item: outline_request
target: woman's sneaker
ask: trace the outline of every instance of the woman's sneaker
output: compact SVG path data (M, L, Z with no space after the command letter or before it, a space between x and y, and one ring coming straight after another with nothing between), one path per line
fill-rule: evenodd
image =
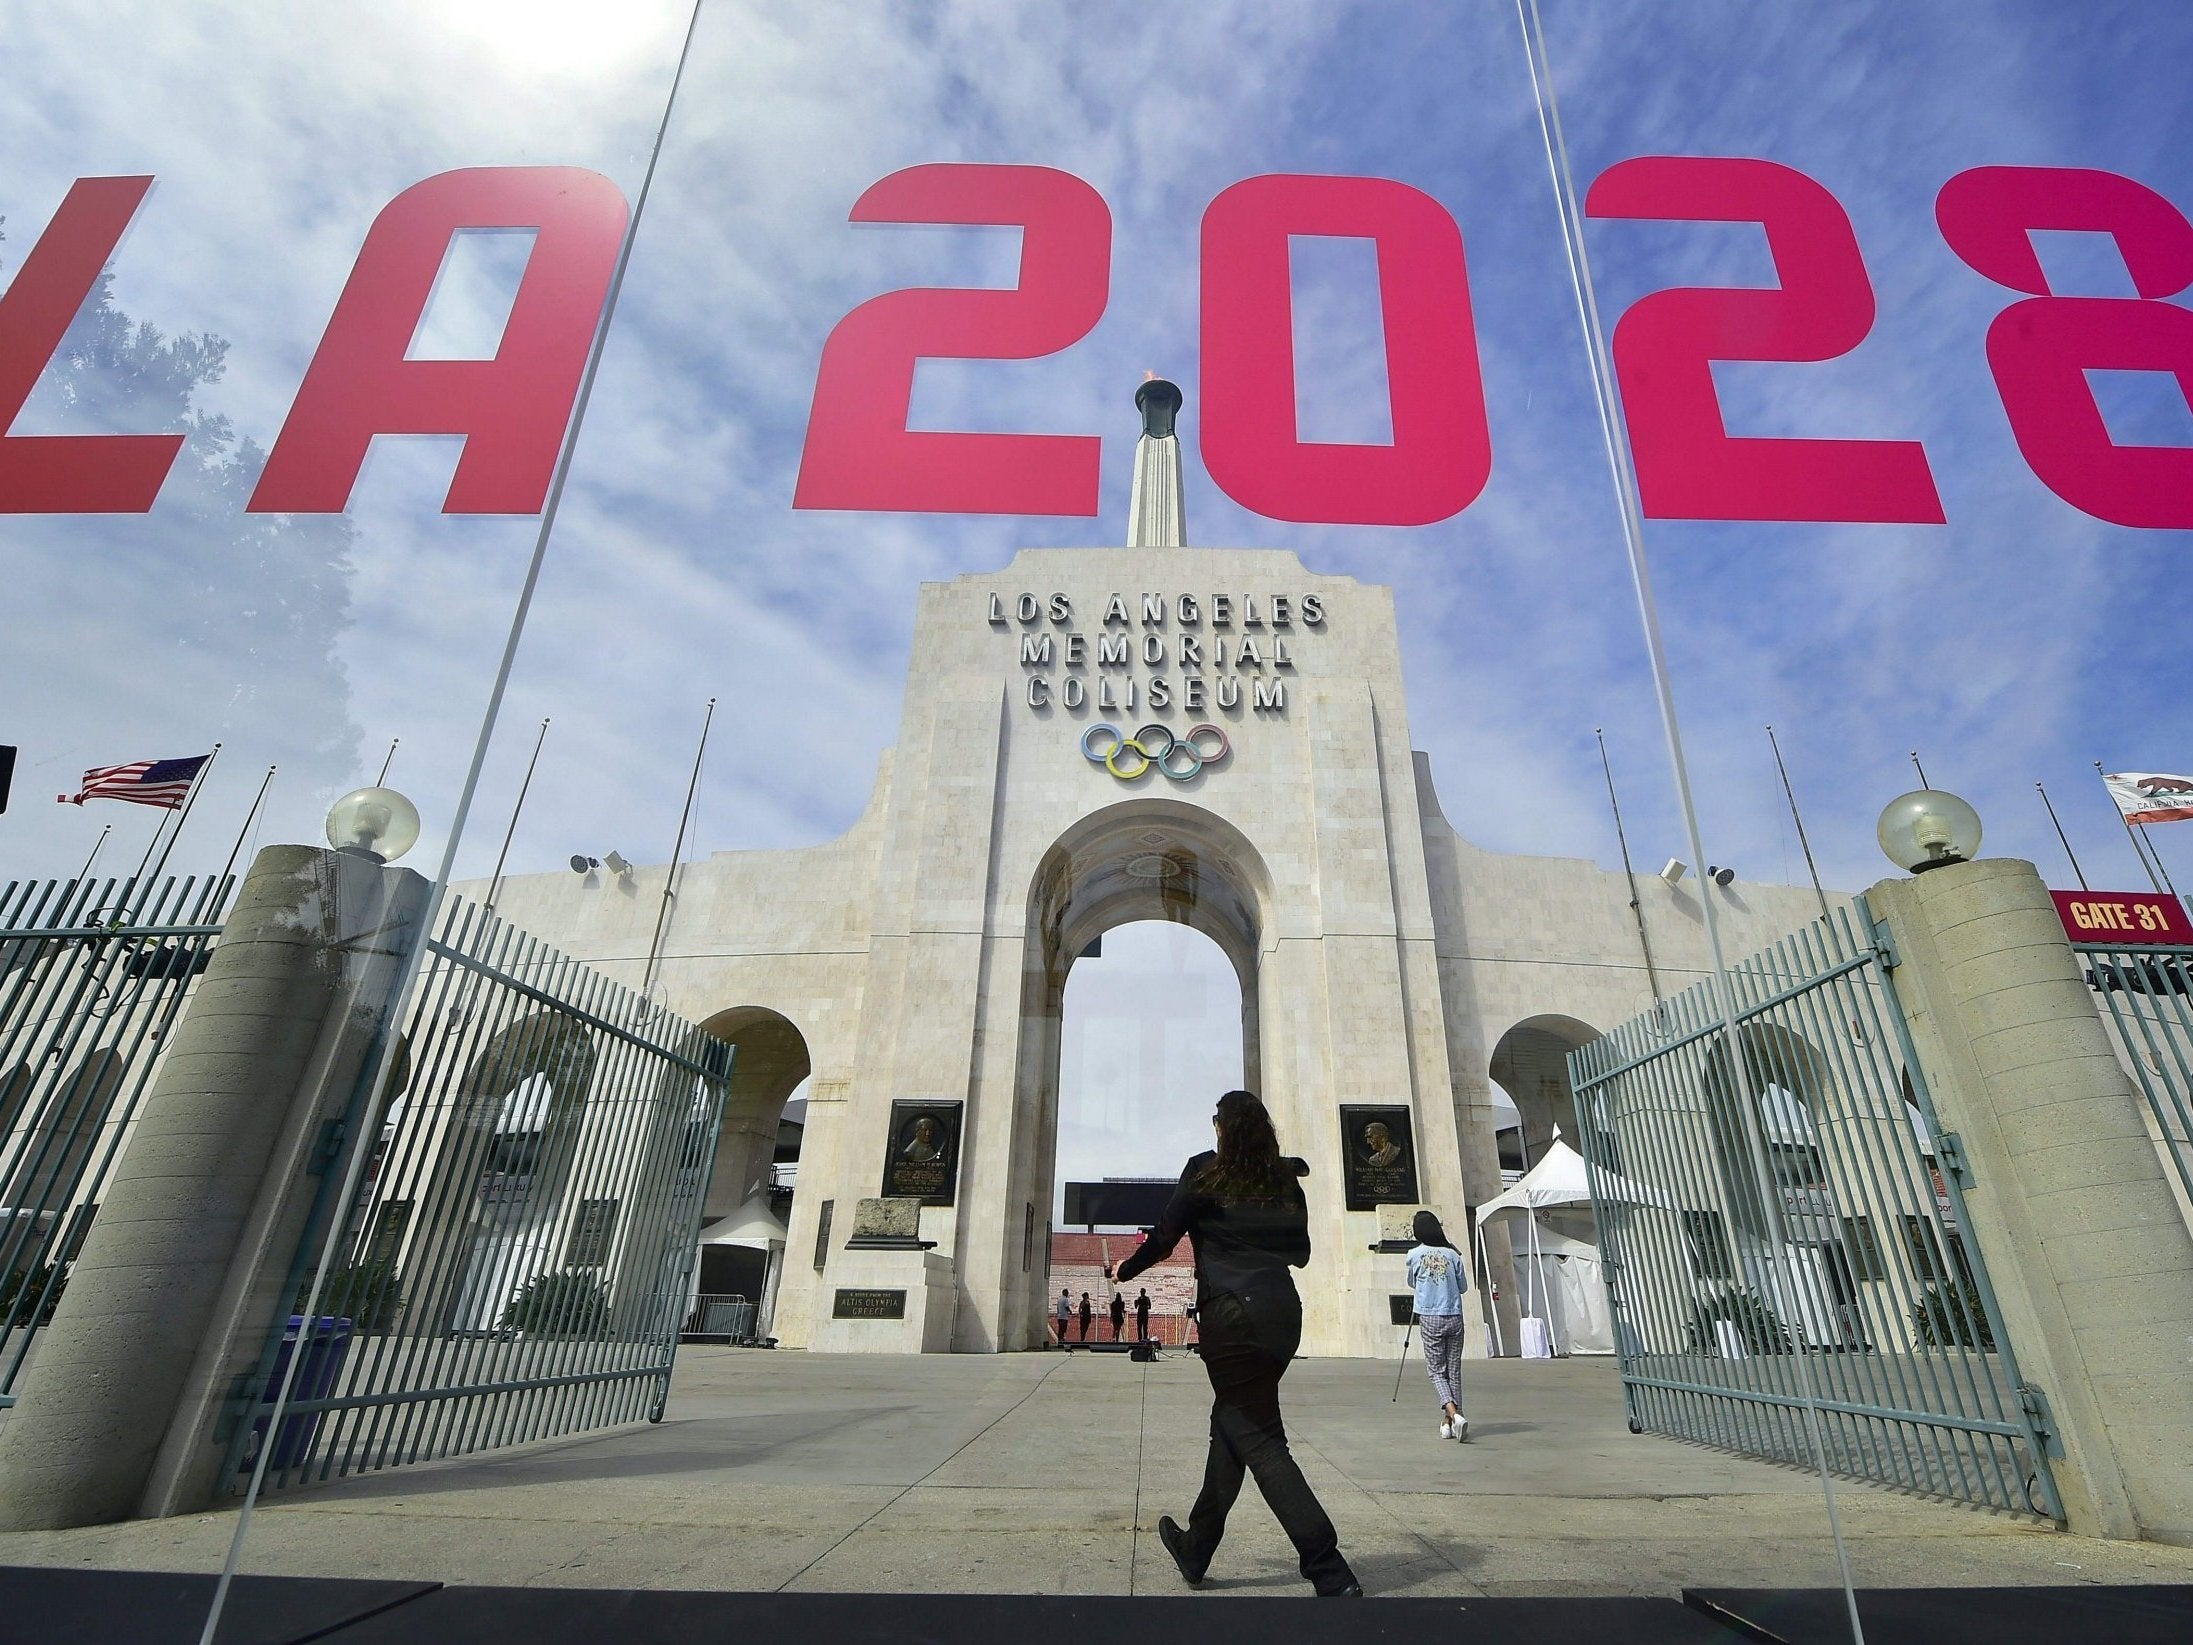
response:
M1453 1439L1459 1442L1467 1442L1469 1425L1467 1417L1458 1412L1450 1424L1442 1429L1443 1434L1450 1432Z
M1442 1440L1452 1438L1451 1426L1450 1422L1443 1418L1439 1428L1439 1436Z

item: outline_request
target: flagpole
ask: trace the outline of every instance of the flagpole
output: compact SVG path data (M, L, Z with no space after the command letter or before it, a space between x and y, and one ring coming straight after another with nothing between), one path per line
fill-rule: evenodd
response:
M110 823L103 826L102 831L90 852L77 878L79 884L88 880L94 862L114 826Z
M270 764L221 873L219 878L225 880L231 871L254 821L278 767Z
M1829 917L1829 909L1786 769L1772 725L1765 726L1781 780L1823 917Z
M2073 868L2082 890L2090 889L2042 783L2037 780L2035 786L2041 798L2060 841Z
M166 808L162 808L156 821L155 833L150 840L138 869L128 884L136 885L144 882L148 868L172 817L173 813Z
M2098 776L2104 783L2105 791L2143 868L2147 873L2153 889L2159 893L2165 888L2159 875L2157 865L2149 860L2146 848L2108 786L2102 763L2097 759L2093 763Z
M378 787L385 786L385 780L399 742L401 738L392 738L390 746L374 785Z
M1912 750L1909 757L1919 777L1923 789L1931 790L1931 784L1924 770L1917 750Z
M535 744L491 879L491 887L484 904L485 909L491 914L494 910L508 853L534 774L550 720L544 716Z
M651 1001L651 992L674 898L674 888L703 759L717 699L711 696L707 703L703 726L689 782L689 787L658 914L641 993L643 1000Z
M151 879L156 880L166 867L174 845L178 840L205 782L206 778L214 766L224 744L216 742L206 760L195 774L182 806L177 815L175 826L157 864L153 868Z
M1650 988L1656 1011L1661 1001L1661 994L1634 872L1626 844L1626 837L1618 805L1602 728L1594 727L1599 749L1629 893L1629 905L1635 918Z

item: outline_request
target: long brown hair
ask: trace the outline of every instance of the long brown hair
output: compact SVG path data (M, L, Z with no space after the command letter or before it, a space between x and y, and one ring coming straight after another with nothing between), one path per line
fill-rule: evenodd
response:
M1282 1162L1277 1136L1267 1108L1254 1093L1238 1089L1221 1095L1216 1110L1217 1147L1214 1159L1197 1175L1196 1187L1224 1199L1268 1200L1275 1197L1292 1174Z

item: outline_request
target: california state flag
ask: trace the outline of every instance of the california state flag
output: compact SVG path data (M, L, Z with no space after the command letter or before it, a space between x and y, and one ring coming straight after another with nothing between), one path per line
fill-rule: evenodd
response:
M2193 776L2159 773L2125 772L2103 775L2105 785L2127 822L2137 824L2193 819Z

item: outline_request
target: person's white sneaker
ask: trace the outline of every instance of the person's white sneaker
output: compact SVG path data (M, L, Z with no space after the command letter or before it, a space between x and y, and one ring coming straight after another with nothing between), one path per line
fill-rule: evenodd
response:
M1443 1418L1439 1428L1439 1438L1444 1439L1452 1438L1450 1423Z
M1443 1434L1451 1431L1451 1437L1458 1442L1467 1442L1469 1420L1458 1412L1451 1423L1443 1428Z

